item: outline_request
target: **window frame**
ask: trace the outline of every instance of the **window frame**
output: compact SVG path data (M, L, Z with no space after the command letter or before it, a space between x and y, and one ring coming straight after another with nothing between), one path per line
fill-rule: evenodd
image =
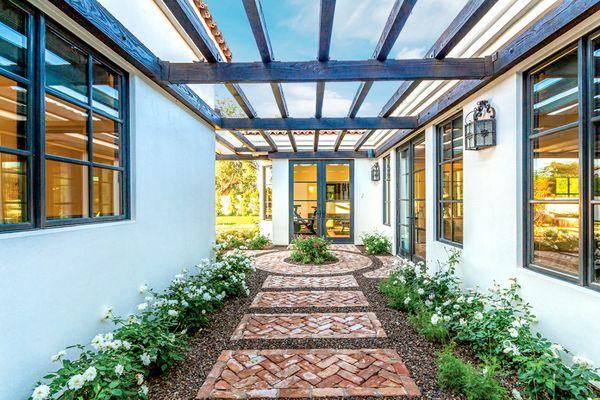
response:
M596 30L580 37L522 73L523 107L522 111L523 119L522 147L523 151L522 173L523 235L522 268L600 292L600 282L593 282L594 252L593 205L600 205L600 200L594 200L593 169L595 138L590 136L594 131L594 123L600 122L600 115L594 118L591 104L593 104L593 85L594 67L592 53L592 40L600 40L600 30ZM559 130L548 131L535 135L530 134L533 126L533 113L531 109L533 103L532 78L535 73L573 50L577 50L578 92L578 115L579 189L579 196L577 200L579 208L579 239L578 276L573 276L533 263L533 231L532 227L534 199L531 198L533 186L532 167L532 137L540 137L564 130L575 123L565 125Z
M459 160L463 161L463 186L464 184L464 131L464 117L462 111L451 116L435 126L435 154L436 184L434 185L436 206L435 207L435 230L436 240L442 243L459 248L463 249L463 243L450 240L442 236L443 204L463 204L463 242L464 240L464 199L458 200L445 200L442 198L443 194L443 182L442 178L443 172L443 164L452 163ZM448 123L452 124L453 120L463 117L462 135L463 145L463 150L461 156L457 157L453 157L449 160L443 161L443 134L442 127ZM454 223L452 218L452 233Z
M391 226L391 155L389 154L382 158L382 210L383 208L382 217L382 221L383 225Z
M0 67L0 75L27 86L27 150L22 150L0 147L2 153L21 155L28 157L27 174L27 209L29 220L23 223L9 224L0 224L0 233L6 233L50 228L127 220L131 218L129 126L129 95L128 86L129 76L126 72L90 46L75 37L63 27L38 10L19 0L5 0L28 14L28 29L27 76L23 77ZM46 93L80 107L118 123L120 127L120 166L112 166L93 161L93 134L91 113L86 122L88 129L88 141L87 146L88 160L78 160L45 153L45 101ZM46 87L45 77L45 45L46 29L50 29L58 36L86 54L87 60L87 76L92 77L93 60L100 62L105 68L119 77L119 119L93 107L93 79L88 80L88 103L84 103L58 91ZM88 169L87 176L88 216L81 218L68 218L51 220L46 217L46 160L65 161L72 164L85 165ZM120 171L120 215L115 215L94 217L93 172L94 167Z

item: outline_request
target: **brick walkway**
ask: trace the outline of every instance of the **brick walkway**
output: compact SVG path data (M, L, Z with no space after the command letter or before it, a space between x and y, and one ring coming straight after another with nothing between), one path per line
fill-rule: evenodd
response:
M362 275L367 278L380 279L384 279L390 276L390 275L395 269L394 263L398 258L394 256L376 256L382 263L382 267L371 271L366 272Z
M333 252L338 259L335 263L323 265L299 265L288 263L284 261L290 257L290 251L272 252L256 256L255 263L256 268L267 271L272 273L290 275L330 275L347 273L371 267L372 263L370 258L360 254L338 251Z
M410 376L409 372L395 350L383 348L357 349L288 349L266 350L256 349L223 351L197 394L197 399L303 398L394 397L412 397L420 395L420 391ZM359 286L355 276L347 274L372 266L371 258L352 252L358 248L338 245L336 255L339 259L338 263L322 266L298 266L283 262L290 255L287 250L256 256L255 267L274 273L294 276L269 275L263 284L263 289L270 289L258 293L249 308L314 308L316 312L292 313L246 313L231 336L231 341L250 340L285 340L285 346L291 341L308 339L317 340L323 339L334 340L368 339L374 343L380 338L386 338L386 333L374 312L323 312L323 308L332 309L339 307L370 307L366 297L361 290L289 290L294 289L322 289L355 288ZM381 259L383 267L369 272L374 278L390 272L391 259Z
M277 339L300 338L354 338L377 337L387 337L375 314L370 312L360 312L358 313L318 313L286 314L246 314L230 340L249 339Z
M301 277L289 276L269 275L263 284L263 288L281 289L302 288L333 288L354 287L358 287L358 284L353 275L346 275L323 277Z
M250 306L251 308L269 308L284 307L288 308L293 307L297 308L314 307L328 308L331 307L361 307L370 305L361 291L290 291L288 292L259 292Z

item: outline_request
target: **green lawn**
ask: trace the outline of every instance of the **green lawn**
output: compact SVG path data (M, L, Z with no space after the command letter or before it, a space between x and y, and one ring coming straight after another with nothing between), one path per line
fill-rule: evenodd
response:
M250 230L258 228L259 216L216 216L216 228L217 232L232 230Z

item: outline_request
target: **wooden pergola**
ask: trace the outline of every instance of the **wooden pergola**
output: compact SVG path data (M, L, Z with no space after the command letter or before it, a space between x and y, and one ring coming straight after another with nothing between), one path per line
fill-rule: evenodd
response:
M600 0L561 0L489 57L447 58L450 52L499 0L470 0L422 59L387 59L417 0L396 0L370 60L334 61L329 57L336 0L320 0L319 46L315 60L292 62L275 61L259 0L242 0L261 58L261 62L225 62L212 38L188 0L162 0L204 58L205 62L171 62L159 59L95 0L49 0L113 49L199 115L216 130L218 142L231 153L215 155L217 159L320 158L362 158L379 156L449 109L600 9ZM429 80L461 80L417 115L405 116L395 115L396 110L417 88L420 83ZM290 118L281 83L287 82L316 82L316 106L313 118ZM225 118L209 106L186 84L224 84L246 116L242 118ZM360 84L346 116L342 118L322 117L325 83L356 81ZM279 110L280 118L260 118L241 88L239 83L269 83ZM375 81L404 81L376 117L357 117L360 108ZM373 148L364 150L368 141L378 129L394 132ZM313 142L309 150L298 149L299 132L311 131ZM326 136L335 136L331 150L319 151L319 142ZM220 135L218 131L227 131L243 145L239 148ZM342 148L343 139L352 134L356 139L350 150ZM276 142L283 136L287 136L289 145L283 146ZM262 138L260 142L251 138Z

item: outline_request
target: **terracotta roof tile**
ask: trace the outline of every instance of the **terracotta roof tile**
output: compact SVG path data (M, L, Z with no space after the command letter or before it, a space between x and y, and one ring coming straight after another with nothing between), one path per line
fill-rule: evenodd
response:
M227 45L227 44L211 14L206 3L201 0L193 0L201 16L206 24L209 28L212 35L215 41L218 45L225 56L227 61L230 62L232 58L232 54Z

